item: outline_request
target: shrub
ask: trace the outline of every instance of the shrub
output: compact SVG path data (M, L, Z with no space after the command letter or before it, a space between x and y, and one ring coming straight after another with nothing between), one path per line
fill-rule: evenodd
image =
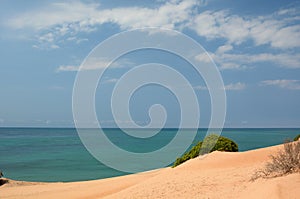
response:
M175 167L188 160L207 153L218 150L219 151L225 151L234 152L238 151L238 146L236 143L229 139L224 137L213 134L212 134L208 136L203 141L198 142L195 146L192 147L190 151L186 152L184 155L179 158L177 158L173 165L173 167Z
M265 167L255 172L254 177L253 175L252 180L254 180L261 177L264 178L283 176L284 175L297 172L300 172L300 141L296 141L298 142L287 142L284 144L284 148L274 155L271 155L271 161L266 163Z
M233 152L237 152L238 150L238 145L233 141L225 137L219 136L215 134L210 134L212 135L207 136L203 142L202 148L200 152L202 154L200 155L205 154L214 151L222 151Z
M294 138L294 141L298 141L300 138L300 134L298 135Z
M9 180L1 178L0 181L0 186L5 184L9 182L7 181Z
M179 158L177 158L173 165L173 167L175 167L186 161L190 159L192 159L198 156L199 154L202 143L201 141L199 142L193 147L192 147L190 151L189 151Z
M2 179L3 175L3 173L0 169L0 186L8 182L8 180L3 178Z

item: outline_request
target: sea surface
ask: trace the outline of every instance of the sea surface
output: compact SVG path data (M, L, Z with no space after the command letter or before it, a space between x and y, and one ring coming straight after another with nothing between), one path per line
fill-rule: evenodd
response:
M0 168L3 172L5 177L17 180L32 181L55 182L61 181L65 182L97 179L123 175L128 174L110 168L99 162L86 150L77 133L76 129L70 128L0 128ZM291 139L300 133L300 129L286 128L276 129L264 128L256 129L252 128L248 129L223 129L222 135L235 141L239 147L239 151L243 151L265 147L283 143L287 139ZM139 153L153 151L158 149L170 142L177 132L177 129L164 129L158 134L151 138L146 140L130 137L119 129L105 129L106 136L114 143L120 147L127 150ZM192 145L203 139L206 133L206 129L199 129ZM130 162L123 161L119 164L130 164ZM187 136L191 129L186 129ZM141 134L144 130L138 130Z

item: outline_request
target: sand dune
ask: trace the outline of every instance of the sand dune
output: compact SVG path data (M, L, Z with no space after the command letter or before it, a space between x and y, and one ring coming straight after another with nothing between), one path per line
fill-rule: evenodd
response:
M287 199L299 198L300 192L300 175L299 173L271 179L259 179L254 182L250 180L255 170L262 167L265 162L269 160L269 155L274 153L282 147L282 145L244 152L231 153L225 152L214 152L208 155L191 160L175 168L166 168L132 175L92 181L65 183L30 183L13 181L0 187L0 198L41 198L45 199L52 198L173 198L203 198L207 199L222 198L282 198Z

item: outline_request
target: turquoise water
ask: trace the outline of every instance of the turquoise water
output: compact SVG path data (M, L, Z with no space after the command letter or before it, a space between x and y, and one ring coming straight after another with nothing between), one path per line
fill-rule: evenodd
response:
M18 180L35 181L45 181L49 182L58 181L76 181L96 179L124 175L125 173L107 167L99 162L91 156L82 144L77 134L76 129L69 128L0 128L0 168L4 173L5 177ZM222 135L234 140L239 146L239 150L242 151L280 144L286 139L293 138L300 133L300 129L224 129ZM163 129L158 135L146 140L135 138L131 138L118 129L106 129L105 132L108 138L120 147L133 152L147 152L156 150L165 145L176 135L177 129ZM194 143L204 138L206 129L199 129L196 137ZM123 161L119 164L131 164ZM186 129L187 133L191 130Z

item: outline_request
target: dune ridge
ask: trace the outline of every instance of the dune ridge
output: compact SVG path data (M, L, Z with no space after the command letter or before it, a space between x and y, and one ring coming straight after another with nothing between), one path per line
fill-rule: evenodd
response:
M260 168L269 160L269 156L284 146L282 145L275 146L243 152L220 152L216 151L204 156L190 160L175 168L165 168L141 173L118 177L89 181L65 183L37 183L21 182L10 180L9 183L0 187L0 198L25 198L39 198L43 199L58 198L74 198L78 199L89 198L198 198L207 198L211 199L218 198L269 198L276 199L283 198L296 199L300 194L300 173L296 173L281 177L269 179L259 179L255 181L250 181L254 171Z

